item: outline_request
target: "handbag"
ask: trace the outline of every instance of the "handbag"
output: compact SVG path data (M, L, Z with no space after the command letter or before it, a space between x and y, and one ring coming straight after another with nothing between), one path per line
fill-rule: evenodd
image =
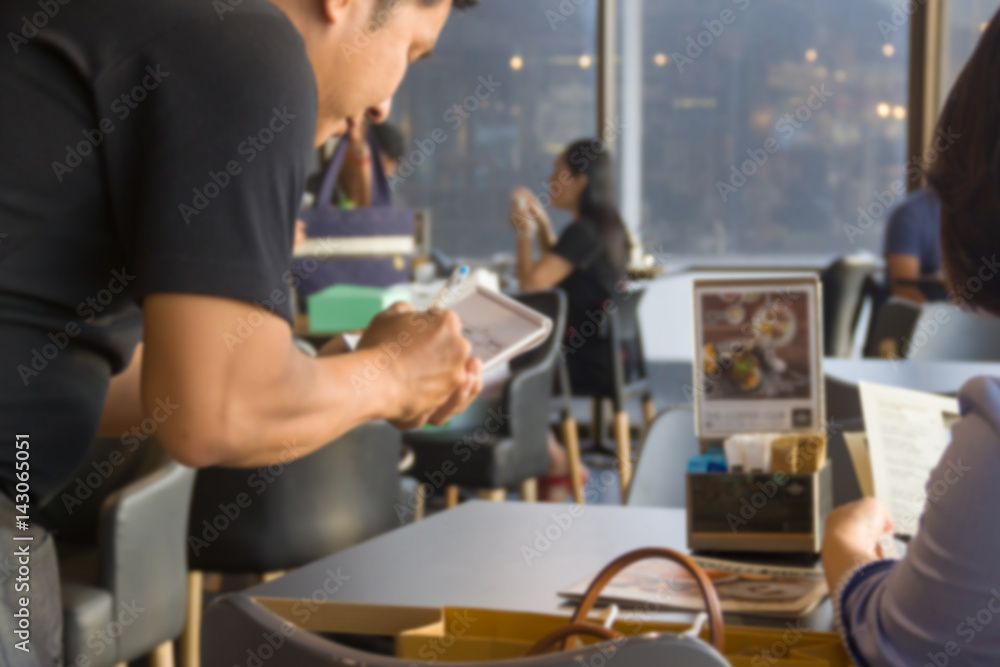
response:
M302 209L299 216L306 224L308 240L304 252L298 252L292 266L299 294L305 297L337 284L348 284L383 287L410 281L414 246L414 212L408 209L392 207L391 190L379 154L379 150L374 133L369 131L368 140L372 155L372 203L370 207L344 209L332 204L338 177L349 147L349 141L341 140L323 176L318 197L312 206Z

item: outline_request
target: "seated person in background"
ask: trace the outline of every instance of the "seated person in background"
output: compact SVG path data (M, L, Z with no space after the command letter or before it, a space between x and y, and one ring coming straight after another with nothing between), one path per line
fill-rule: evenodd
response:
M568 303L566 338L566 360L573 389L586 391L610 387L613 372L610 340L598 333L586 339L577 332L583 324L603 315L606 302L621 291L620 285L626 278L630 244L625 226L616 208L612 161L602 141L580 140L570 145L556 160L549 184L553 207L572 212L573 221L557 239L550 220L538 198L528 189L520 188L513 193L511 223L518 232L517 269L521 289L526 291L558 287L565 292ZM550 434L551 477L566 477L568 468L564 451ZM537 237L541 254L536 258L534 244Z
M897 560L883 560L878 538L893 528L885 507L871 498L837 508L828 518L823 547L823 563L835 607L835 618L854 661L862 667L909 665L1000 665L1000 623L995 616L1000 609L1000 575L996 566L1000 548L1000 514L996 510L1000 496L996 482L1000 475L1000 379L981 377L969 381L959 393L962 418L952 429L952 440L927 483L928 499L916 534L909 543L905 557ZM927 179L940 198L943 213L941 224L944 265L949 283L964 284L982 269L982 257L992 257L1000 245L1000 190L997 186L996 156L1000 153L1000 13L991 21L949 97L937 127L963 137L931 167ZM974 295L973 307L1000 317L1000 281L983 281L983 289Z
M362 114L350 120L350 131L337 140L331 139L323 151L331 156L340 141L350 142L338 179L334 202L343 208L355 208L372 206L372 155L368 140L368 131L374 132L378 149L378 156L387 179L391 180L405 153L406 143L402 133L396 126L386 122L374 122ZM311 180L311 191L318 192L320 175ZM329 161L324 159L322 172Z
M884 252L887 270L887 284L893 296L905 298L919 303L945 298L943 284L934 282L940 279L941 259L940 230L941 204L934 192L925 188L910 194L891 212L887 226ZM906 284L898 281L914 281L919 279L928 280L927 285Z
M405 141L400 130L390 123L373 120L363 114L349 120L349 132L340 137L330 137L326 146L332 145L334 150L340 141L349 141L350 145L339 175L335 197L339 206L346 208L366 207L371 205L372 195L371 151L367 139L367 130L371 127L379 147L379 155L386 177L391 179L405 153ZM296 222L293 248L298 249L307 239L307 224L301 219ZM308 179L307 192L318 193L322 170Z

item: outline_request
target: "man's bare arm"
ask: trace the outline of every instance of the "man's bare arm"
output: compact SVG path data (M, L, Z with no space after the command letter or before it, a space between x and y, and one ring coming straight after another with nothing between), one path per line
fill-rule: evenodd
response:
M412 425L431 419L439 421L464 408L481 386L477 362L468 363L469 345L463 340L457 317L444 311L428 318L399 307L374 319L355 353L316 359L305 356L293 345L290 327L284 320L244 302L206 296L158 294L145 299L145 345L142 370L142 395L146 413L152 412L159 398L180 406L158 427L157 436L177 460L195 467L211 465L250 466L283 461L308 454L359 425L375 419L388 419ZM400 341L400 354L386 365L384 345ZM239 321L259 324L248 329L239 326Z

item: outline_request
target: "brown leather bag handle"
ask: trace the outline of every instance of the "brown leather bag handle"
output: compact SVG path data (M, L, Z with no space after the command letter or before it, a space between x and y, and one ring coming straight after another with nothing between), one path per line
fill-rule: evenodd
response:
M587 626L586 619L603 590L617 574L635 562L655 558L665 559L680 564L692 575L700 589L709 618L709 630L711 643L720 654L724 654L725 647L724 624L720 601L714 586L705 571L690 557L672 549L659 547L647 547L627 553L615 559L602 570L588 588L571 620L571 624ZM566 634L566 640L579 633ZM564 641L563 649L566 648L568 641Z
M598 637L605 640L616 640L624 637L622 633L600 626L589 623L570 623L549 633L542 638L526 653L526 657L540 654L554 644L565 640L572 636L583 635Z

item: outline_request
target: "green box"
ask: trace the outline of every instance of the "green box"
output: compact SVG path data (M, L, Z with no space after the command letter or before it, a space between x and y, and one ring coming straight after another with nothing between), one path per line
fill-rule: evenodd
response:
M410 302L411 298L409 290L402 288L385 288L340 284L317 293L307 298L307 305L309 317L309 329L311 333L341 333L366 328L375 316L396 302Z

